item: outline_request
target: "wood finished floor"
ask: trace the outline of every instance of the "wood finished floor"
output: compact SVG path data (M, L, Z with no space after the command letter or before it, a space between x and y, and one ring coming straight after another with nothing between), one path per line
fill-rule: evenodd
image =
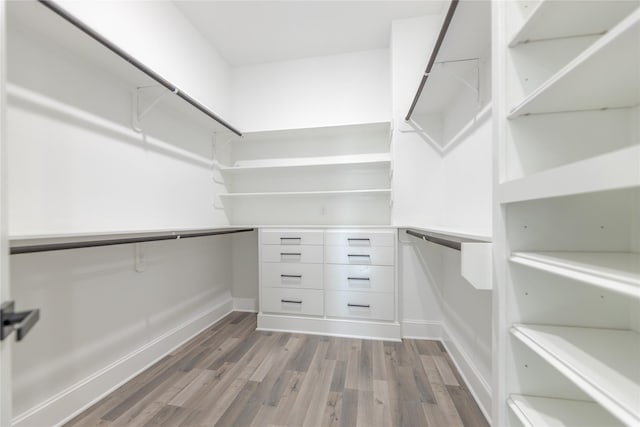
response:
M435 341L405 340L401 343L256 331L256 314L234 312L196 337L72 420L67 426L354 426L433 426L443 427L488 425L441 344Z

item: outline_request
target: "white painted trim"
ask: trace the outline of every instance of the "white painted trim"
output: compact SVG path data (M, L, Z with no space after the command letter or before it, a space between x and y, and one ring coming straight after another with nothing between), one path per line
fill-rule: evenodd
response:
M59 426L68 421L145 370L160 359L233 311L233 301L230 296L210 310L198 314L188 321L172 329L136 350L91 375L14 418L11 425L15 427L40 426Z
M401 329L399 323L391 322L382 322L364 321L341 319L334 319L306 317L285 315L272 315L259 313L257 320L257 330L285 332L316 335L322 335L366 339L397 341L401 341Z
M402 338L425 340L442 340L443 332L442 321L431 321L421 320L405 319L401 321L402 333Z
M233 310L236 311L256 313L258 312L258 306L257 302L255 298L237 298L233 297Z
M484 379L474 363L474 359L465 351L464 347L458 344L443 323L443 337L442 342L461 376L468 387L483 414L491 426L492 394L492 386Z

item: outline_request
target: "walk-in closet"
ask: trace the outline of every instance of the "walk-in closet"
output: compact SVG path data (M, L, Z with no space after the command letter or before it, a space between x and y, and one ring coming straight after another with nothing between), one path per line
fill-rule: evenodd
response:
M640 0L418 0L414 1L8 0L0 3L0 426L260 426L599 427L640 425Z

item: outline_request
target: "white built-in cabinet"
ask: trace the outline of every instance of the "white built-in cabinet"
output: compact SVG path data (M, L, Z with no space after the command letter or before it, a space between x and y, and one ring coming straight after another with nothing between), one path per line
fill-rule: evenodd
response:
M555 426L581 426L640 425L640 105L640 3L636 1L516 1L494 3L494 86L494 108L497 134L496 211L494 216L498 299L495 361L497 392L494 407L496 425Z
M385 122L296 129L246 133L242 138L227 139L216 142L216 153L221 164L217 179L226 185L227 192L218 195L217 209L224 209L232 224L260 224L299 225L303 224L374 225L389 224L391 195L390 182L391 161L390 150L390 124Z
M401 336L398 320L396 276L396 230L388 228L261 228L260 233L260 303L258 318L258 329L288 331L399 340Z

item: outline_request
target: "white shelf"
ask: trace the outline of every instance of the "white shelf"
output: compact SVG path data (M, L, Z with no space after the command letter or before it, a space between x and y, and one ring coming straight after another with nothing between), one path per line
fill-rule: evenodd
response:
M425 226L403 225L393 225L399 229L412 229L419 232L440 234L440 235L453 237L455 239L467 239L476 240L480 242L491 242L492 238L491 234L488 230L471 229L437 226Z
M555 326L514 324L511 329L512 334L540 356L610 413L624 423L634 425L640 424L640 334L632 331Z
M507 402L511 410L525 427L607 427L620 426L620 422L603 410L601 406L594 402L519 395L511 395Z
M584 2L541 0L509 43L509 47L514 47L521 43L577 36L601 34L608 30L634 9L638 7L638 3L631 1L590 1Z
M514 252L509 261L599 287L629 296L640 299L640 253L603 252Z
M640 81L640 55L632 53L640 51L640 8L622 21L534 91L519 104L512 109L509 118L515 118L521 115L565 111L573 111L608 108L630 107L640 104L640 92L631 88L637 88Z
M296 168L314 168L337 167L390 167L391 159L389 153L373 153L369 154L348 155L285 159L275 159L257 160L237 162L236 166L222 167L219 169L225 173L233 174L238 173L283 170L288 170Z
M573 163L534 174L527 177L503 183L499 187L499 199L501 203L507 203L592 192L636 187L640 186L640 169L639 165L640 153L640 145L635 145L623 149Z
M290 192L267 192L245 193L225 193L218 195L222 198L227 199L265 198L286 197L343 197L366 196L372 196L376 197L381 196L388 196L392 193L390 189L372 189L368 190L351 190L329 191Z

